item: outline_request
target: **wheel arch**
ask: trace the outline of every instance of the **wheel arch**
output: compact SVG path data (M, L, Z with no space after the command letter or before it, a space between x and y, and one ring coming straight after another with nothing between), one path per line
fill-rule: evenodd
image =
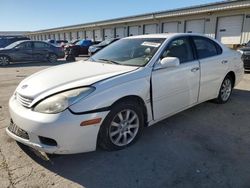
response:
M120 103L130 101L135 102L141 106L142 107L143 115L145 123L144 127L145 126L146 127L147 126L148 118L148 114L146 105L144 101L140 96L134 95L127 95L129 96L125 96L115 101L111 106L111 107Z
M233 88L235 86L236 76L234 72L233 71L229 71L231 72L228 72L226 76L230 76L228 77L232 78L233 84Z
M9 58L10 61L12 61L12 59L9 55L1 54L0 56L3 56Z

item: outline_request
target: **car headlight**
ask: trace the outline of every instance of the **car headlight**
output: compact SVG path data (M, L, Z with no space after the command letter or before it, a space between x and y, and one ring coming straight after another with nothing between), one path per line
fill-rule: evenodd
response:
M80 100L86 97L96 89L93 87L83 87L85 88L80 88L67 91L57 94L54 95L43 100L36 105L33 110L37 112L49 114L53 114L61 112L68 108L70 106L76 103Z

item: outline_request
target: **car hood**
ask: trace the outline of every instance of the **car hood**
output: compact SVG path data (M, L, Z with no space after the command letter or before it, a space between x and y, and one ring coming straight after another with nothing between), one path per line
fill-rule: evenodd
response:
M57 66L41 71L30 76L24 80L20 83L16 90L19 94L28 98L32 98L33 99L38 97L41 98L48 96L61 91L73 88L92 85L94 83L102 80L137 69L137 67L117 65L111 64L94 62L86 61L78 61L80 62L71 63Z

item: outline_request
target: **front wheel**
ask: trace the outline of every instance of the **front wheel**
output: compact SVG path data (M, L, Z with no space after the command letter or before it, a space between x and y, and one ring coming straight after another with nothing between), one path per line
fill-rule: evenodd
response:
M226 103L229 99L231 95L233 86L233 82L231 77L230 76L226 76L223 81L221 86L220 89L218 96L216 100L217 103L221 104Z
M142 111L139 105L132 102L127 102L125 103L120 103L114 106L110 112L105 119L100 129L98 140L98 144L104 149L109 150L117 150L122 149L136 142L136 141L139 137L141 135L144 123L144 119Z

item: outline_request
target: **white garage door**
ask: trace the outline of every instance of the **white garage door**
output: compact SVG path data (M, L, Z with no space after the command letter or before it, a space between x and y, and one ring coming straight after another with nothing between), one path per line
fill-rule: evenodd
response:
M125 33L125 28L123 27L120 27L116 28L115 32L116 30L116 37L118 38L122 38L126 36Z
M94 37L95 41L102 41L101 31L99 28L98 30L94 30Z
M144 25L144 34L152 34L157 33L157 24L150 24L148 25Z
M72 40L76 40L77 38L77 32L72 32Z
M86 39L91 40L93 40L93 32L91 31L86 31Z
M71 40L71 36L69 35L71 35L68 31L66 34L66 40L70 41Z
M60 40L64 40L64 33L60 33Z
M104 29L104 39L108 39L113 38L112 29Z
M139 35L139 26L133 26L129 27L129 36L132 36Z
M186 21L186 33L199 33L203 34L205 29L205 20L203 19L199 19L201 20L192 20Z
M241 42L241 35L243 19L243 16L240 15L238 16L222 17L218 19L217 35L216 39L225 44L240 44Z
M163 26L162 30L163 32L164 33L177 33L178 31L178 22L166 22L168 23L163 23L162 27Z
M57 33L55 35L55 40L59 40L60 35L61 34Z

